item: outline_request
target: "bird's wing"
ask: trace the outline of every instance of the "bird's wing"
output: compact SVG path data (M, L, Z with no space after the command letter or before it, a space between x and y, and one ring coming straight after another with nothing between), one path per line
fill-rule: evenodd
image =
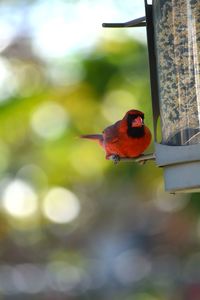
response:
M103 133L104 141L107 143L117 143L119 140L119 129L120 121L119 121L114 124L104 129Z

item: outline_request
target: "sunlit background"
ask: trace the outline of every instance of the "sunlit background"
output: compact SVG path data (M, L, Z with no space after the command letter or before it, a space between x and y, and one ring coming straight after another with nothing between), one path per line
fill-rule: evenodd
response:
M171 195L164 192L162 173L151 161L143 166L132 163L121 163L116 166L105 160L103 150L96 144L78 138L80 134L101 132L103 128L122 117L129 108L136 108L144 111L146 124L152 129L149 78L145 28L107 29L100 27L103 22L123 22L144 16L144 6L142 0L48 0L44 1L2 0L0 4L0 197L0 299L35 299L58 300L64 299L87 300L195 300L200 299L200 209L199 194ZM148 151L153 151L152 145Z

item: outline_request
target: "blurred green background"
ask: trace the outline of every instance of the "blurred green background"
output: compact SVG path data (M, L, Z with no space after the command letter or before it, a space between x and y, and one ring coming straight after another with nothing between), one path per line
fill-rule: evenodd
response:
M80 134L101 132L104 128L122 117L127 110L134 108L144 110L146 124L152 129L152 119L147 51L145 29L101 29L101 22L126 21L144 15L143 1L91 1L87 0L67 1L38 1L0 1L0 200L0 299L37 299L58 300L62 299L121 300L159 300L200 299L200 214L199 194L171 195L164 192L162 172L152 161L143 166L133 163L121 163L115 167L111 161L106 161L104 153L97 144L79 139ZM153 144L148 150L153 152Z

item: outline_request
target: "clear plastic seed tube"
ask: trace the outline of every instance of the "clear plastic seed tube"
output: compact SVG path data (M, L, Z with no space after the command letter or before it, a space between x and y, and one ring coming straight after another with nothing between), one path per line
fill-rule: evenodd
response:
M169 145L187 145L200 143L200 0L153 0L153 12L155 35L155 47L156 49L160 107L162 134L162 143Z

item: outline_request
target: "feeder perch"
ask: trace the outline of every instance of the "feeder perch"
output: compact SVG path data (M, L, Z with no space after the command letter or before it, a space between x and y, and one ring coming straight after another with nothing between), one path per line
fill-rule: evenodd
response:
M137 27L146 26L150 73L154 134L155 154L157 166L162 167L164 171L165 189L171 192L191 192L200 191L200 0L153 0L152 4L148 4L148 0L144 0L146 16L144 17L124 23L104 23L102 27ZM161 122L162 141L158 141L157 136L157 125L159 117Z

